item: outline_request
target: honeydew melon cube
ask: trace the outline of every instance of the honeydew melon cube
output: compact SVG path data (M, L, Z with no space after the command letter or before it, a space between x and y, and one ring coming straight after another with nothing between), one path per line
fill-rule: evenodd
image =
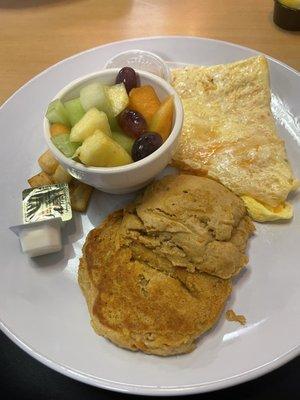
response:
M113 132L112 133L112 138L120 145L124 148L129 155L131 155L131 152L134 141L134 139L128 136L121 132L115 131Z
M50 123L60 123L69 126L70 122L68 118L67 112L64 106L60 100L56 99L49 104L46 114L46 118L48 119Z
M112 107L109 99L107 93L107 87L99 82L94 82L82 88L80 92L80 100L83 108L86 112L92 108L96 107L97 109L106 113L109 119L113 116Z
M80 145L80 143L72 142L70 140L70 134L62 134L54 137L52 137L52 141L55 146L67 157L72 157Z
M77 98L65 102L64 104L71 126L73 126L84 116L85 112L85 111L82 106L79 98Z

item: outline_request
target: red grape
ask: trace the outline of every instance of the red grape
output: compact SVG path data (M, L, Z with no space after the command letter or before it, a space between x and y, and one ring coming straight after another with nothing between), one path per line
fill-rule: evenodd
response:
M162 137L158 134L154 132L144 132L140 137L136 139L133 145L131 153L132 157L133 160L136 161L140 160L146 157L151 154L159 148L163 143Z
M127 109L126 109L121 112L117 118L119 126L123 130L125 134L134 138L136 138L140 136L143 132L147 130L147 124L143 116L138 112L133 110Z
M129 67L123 67L119 72L116 78L116 84L123 83L124 83L127 92L129 95L130 90L133 88L137 87L137 84L138 82L136 74L133 68Z

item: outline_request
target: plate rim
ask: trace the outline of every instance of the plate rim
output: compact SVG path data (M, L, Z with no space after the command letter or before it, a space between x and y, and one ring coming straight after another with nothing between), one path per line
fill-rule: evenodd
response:
M4 334L8 337L19 347L35 359L50 368L64 375L87 384L101 388L123 393L139 395L154 396L187 395L208 392L234 386L255 379L276 369L300 355L300 345L296 346L272 360L253 369L215 381L205 382L198 384L174 386L159 386L127 384L104 379L78 371L74 369L59 363L45 356L26 343L22 338L14 333L0 318L0 327ZM131 42L138 42L142 40L163 39L189 39L202 41L215 42L233 47L256 52L263 55L269 60L294 73L300 79L300 72L287 64L255 49L230 42L217 39L188 35L157 35L119 40L107 43L87 49L63 59L43 70L22 85L3 102L0 107L0 113L4 109L7 103L11 100L23 89L29 85L41 76L47 73L59 65L93 51L113 45Z
M300 355L300 346L296 346L275 359L250 370L225 378L214 381L191 385L169 386L165 386L137 385L117 382L110 380L103 379L93 375L83 373L59 363L45 356L36 350L19 337L18 337L0 320L1 331L8 337L19 347L35 359L48 367L68 377L96 387L120 393L149 396L171 396L189 395L214 391L223 389L247 382L260 377L280 367Z

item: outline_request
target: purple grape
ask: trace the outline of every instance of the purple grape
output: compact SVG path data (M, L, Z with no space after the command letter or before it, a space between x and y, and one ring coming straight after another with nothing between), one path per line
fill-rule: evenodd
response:
M133 145L131 153L132 157L133 160L136 161L140 160L146 157L151 154L159 148L163 143L162 137L158 134L154 132L144 132L140 137L136 139Z
M123 83L124 83L128 95L132 88L133 88L137 87L138 83L137 75L136 74L133 68L129 67L123 67L119 72L116 78L116 84Z
M133 110L127 109L126 109L121 112L117 118L119 126L124 132L126 134L131 137L136 138L138 138L143 132L147 130L147 124L143 116L138 112Z

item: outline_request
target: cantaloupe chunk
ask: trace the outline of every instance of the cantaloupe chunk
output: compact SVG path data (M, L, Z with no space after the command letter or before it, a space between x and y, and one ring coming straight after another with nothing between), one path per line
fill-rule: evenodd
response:
M165 141L168 137L172 129L173 113L173 107L174 109L173 101L173 97L169 96L161 105L154 115L150 123L149 128L150 131L155 132L161 135L162 139Z
M67 126L63 124L59 123L53 123L52 125L51 123L50 129L51 137L54 137L62 134L66 134L70 133L70 128Z
M136 88L134 88L130 91L129 98L129 108L141 113L145 119L148 125L149 125L153 116L159 108L161 104L159 99L155 91L152 86L148 85L144 85Z

